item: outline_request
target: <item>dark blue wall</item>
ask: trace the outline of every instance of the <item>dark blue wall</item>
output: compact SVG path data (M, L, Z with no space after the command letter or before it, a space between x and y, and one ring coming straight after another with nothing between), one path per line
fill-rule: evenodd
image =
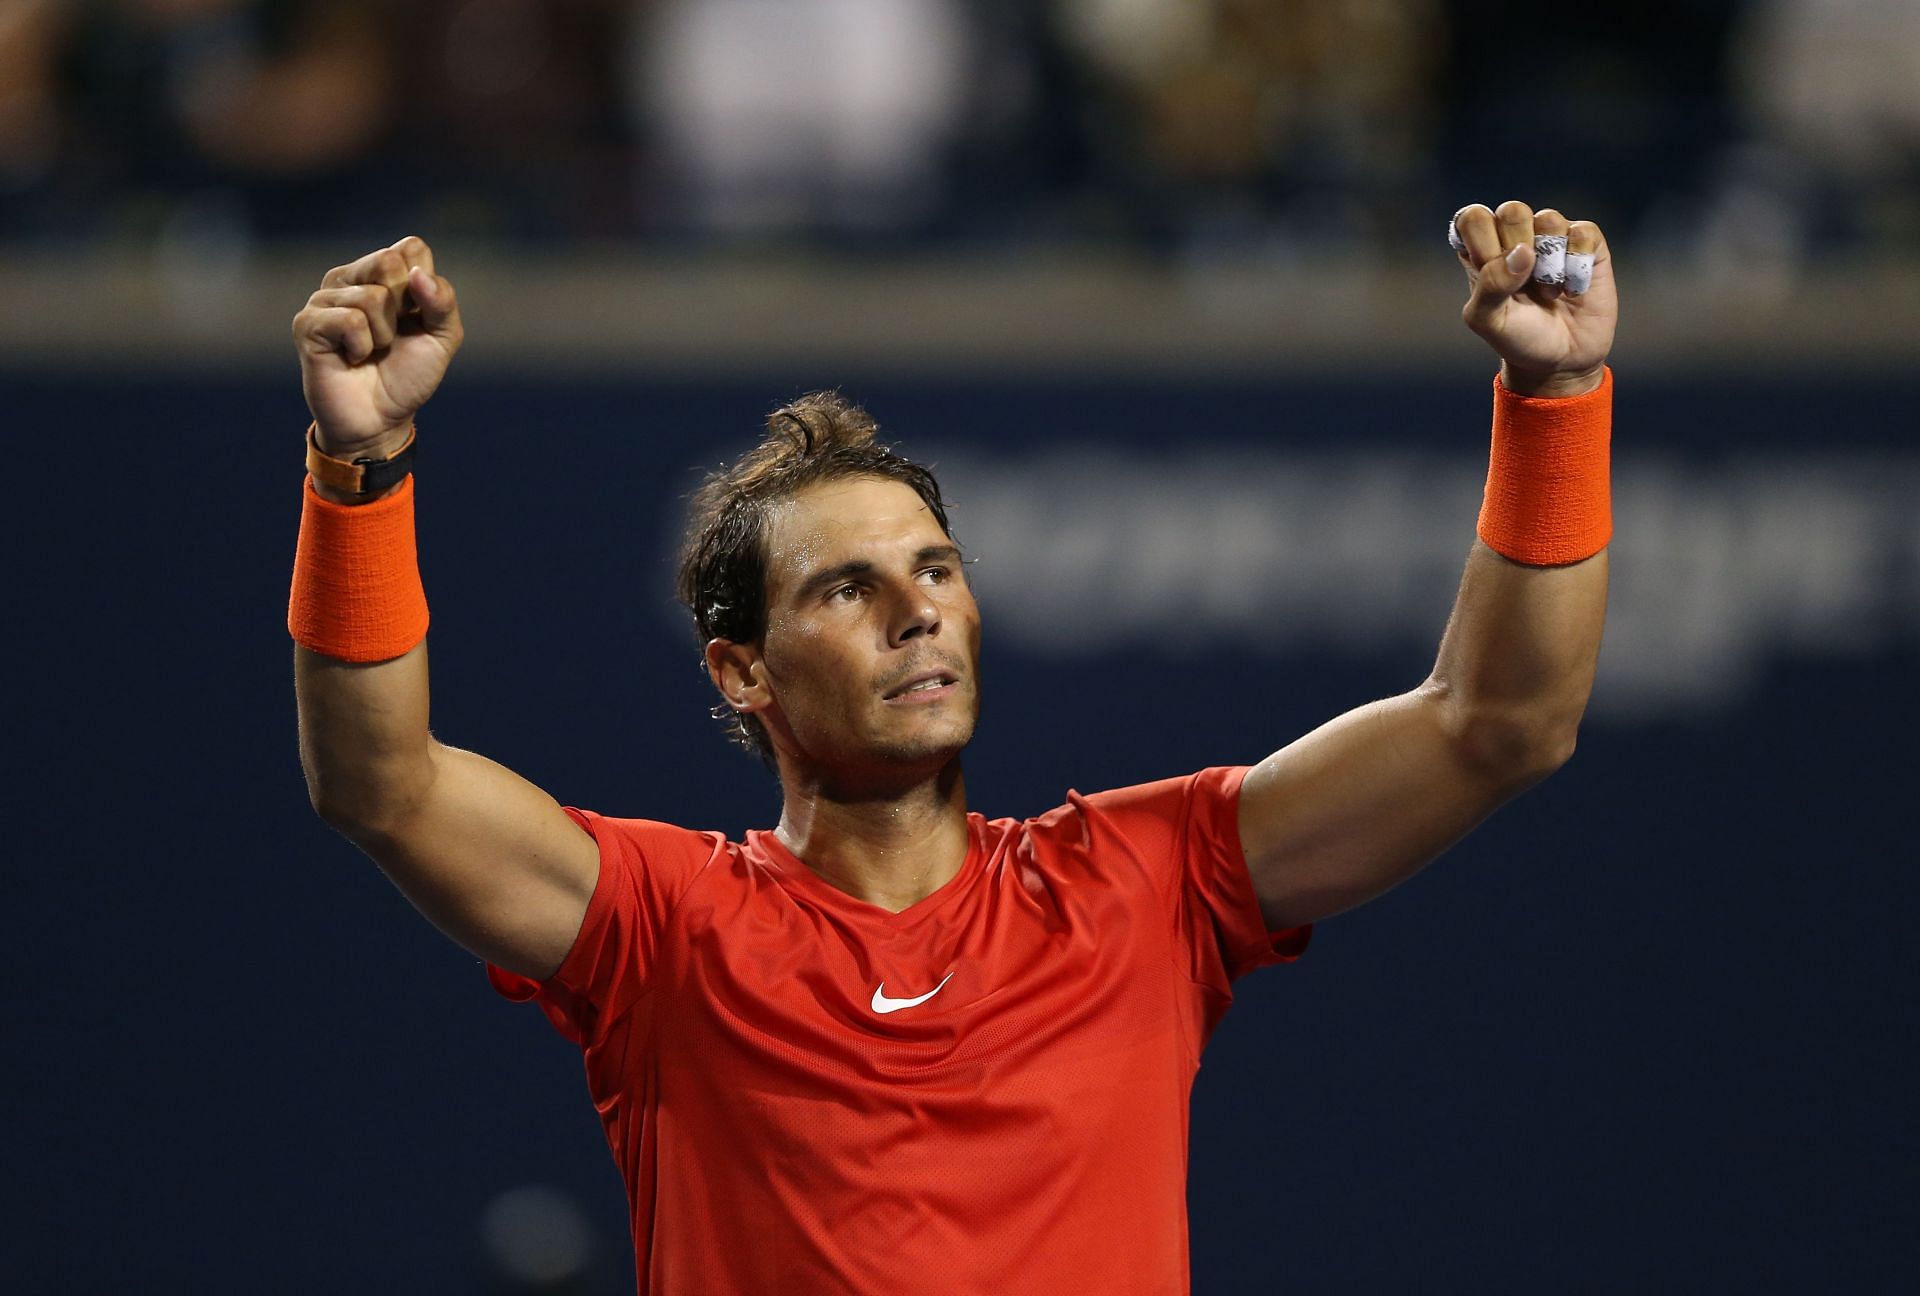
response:
M298 509L301 405L291 363L282 382L97 381L77 375L0 375L10 463L7 744L7 1120L0 1286L19 1291L460 1292L483 1286L475 1220L503 1188L549 1183L581 1199L601 1234L608 1289L631 1280L623 1197L572 1052L535 1013L496 1001L478 970L308 812L297 759L283 606ZM1920 1200L1913 1092L1920 984L1912 954L1915 628L1902 593L1871 635L1790 634L1714 706L1639 706L1594 719L1573 764L1397 893L1324 925L1304 962L1251 977L1207 1056L1195 1098L1191 1202L1196 1291L1888 1289L1910 1265ZM670 616L664 555L691 472L743 447L769 403L834 374L733 382L508 383L459 369L424 418L419 501L433 633L436 732L508 762L567 802L736 831L772 820L774 785L712 730L690 640ZM988 712L968 769L977 809L1021 816L1088 789L1258 757L1339 710L1421 679L1441 626L1415 636L1275 652L1256 636L1061 655L988 641ZM1420 449L1475 460L1485 435L1485 383L1473 375L1378 391L1355 413L1350 384L878 382L854 387L894 435L993 458L1066 439L1165 460L1226 449ZM1760 454L1910 471L1914 379L1833 386L1788 381L1622 385L1619 459L1661 455L1707 482ZM1019 563L968 532L986 582L1018 581ZM1872 579L1910 580L1920 545Z

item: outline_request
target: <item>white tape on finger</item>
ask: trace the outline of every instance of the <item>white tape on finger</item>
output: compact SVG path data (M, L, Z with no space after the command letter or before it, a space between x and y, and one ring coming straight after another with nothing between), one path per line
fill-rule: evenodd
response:
M1595 253L1568 252L1565 258L1565 273L1564 288L1567 293L1577 295L1586 293L1590 288L1595 260Z
M1448 226L1448 243L1456 255L1464 253L1465 249L1465 244L1458 232L1455 219L1450 219Z
M1566 281L1567 239L1565 235L1540 234L1534 237L1536 260L1531 277L1534 282L1552 285L1562 284Z

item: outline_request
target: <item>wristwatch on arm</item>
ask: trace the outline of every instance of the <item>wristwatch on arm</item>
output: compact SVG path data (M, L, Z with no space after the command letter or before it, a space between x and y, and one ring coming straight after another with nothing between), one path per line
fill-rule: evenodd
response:
M416 452L417 428L410 427L405 441L399 449L384 459L361 457L348 461L329 456L317 444L317 423L308 429L306 466L314 481L341 493L364 499L379 495L400 482L411 472Z

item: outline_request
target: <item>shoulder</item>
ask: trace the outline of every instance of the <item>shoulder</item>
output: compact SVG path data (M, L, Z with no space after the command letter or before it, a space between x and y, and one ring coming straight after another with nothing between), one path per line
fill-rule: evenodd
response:
M1219 766L1178 776L1086 794L1070 789L1063 804L1026 822L1033 830L1048 835L1077 834L1086 839L1103 829L1131 836L1142 832L1156 836L1176 829L1179 825L1199 817L1211 823L1236 815L1240 787L1248 771L1248 766Z
M620 817L572 806L564 806L564 812L596 841L628 843L656 849L721 849L738 846L719 831L693 829L665 822L642 818Z
M603 874L637 874L655 883L685 881L717 862L739 852L740 846L718 831L697 830L656 820L612 816L569 806L564 810L599 846Z

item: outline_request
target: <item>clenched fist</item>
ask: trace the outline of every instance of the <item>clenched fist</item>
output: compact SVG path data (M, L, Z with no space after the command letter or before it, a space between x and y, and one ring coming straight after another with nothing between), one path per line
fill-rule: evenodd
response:
M437 388L464 336L453 287L447 279L435 274L432 250L423 239L412 236L329 272L291 325L301 364L303 392L315 421L320 448L335 458L385 457L401 447L416 413Z
M1502 384L1517 394L1553 397L1579 394L1597 387L1614 337L1618 308L1610 254L1600 228L1590 221L1571 221L1552 208L1534 212L1524 202L1508 201L1495 210L1474 203L1455 215L1452 229L1455 251L1468 277L1472 293L1461 314L1468 327L1488 341L1502 359ZM1590 281L1584 285L1536 273L1537 248L1549 249L1586 270L1590 258Z

